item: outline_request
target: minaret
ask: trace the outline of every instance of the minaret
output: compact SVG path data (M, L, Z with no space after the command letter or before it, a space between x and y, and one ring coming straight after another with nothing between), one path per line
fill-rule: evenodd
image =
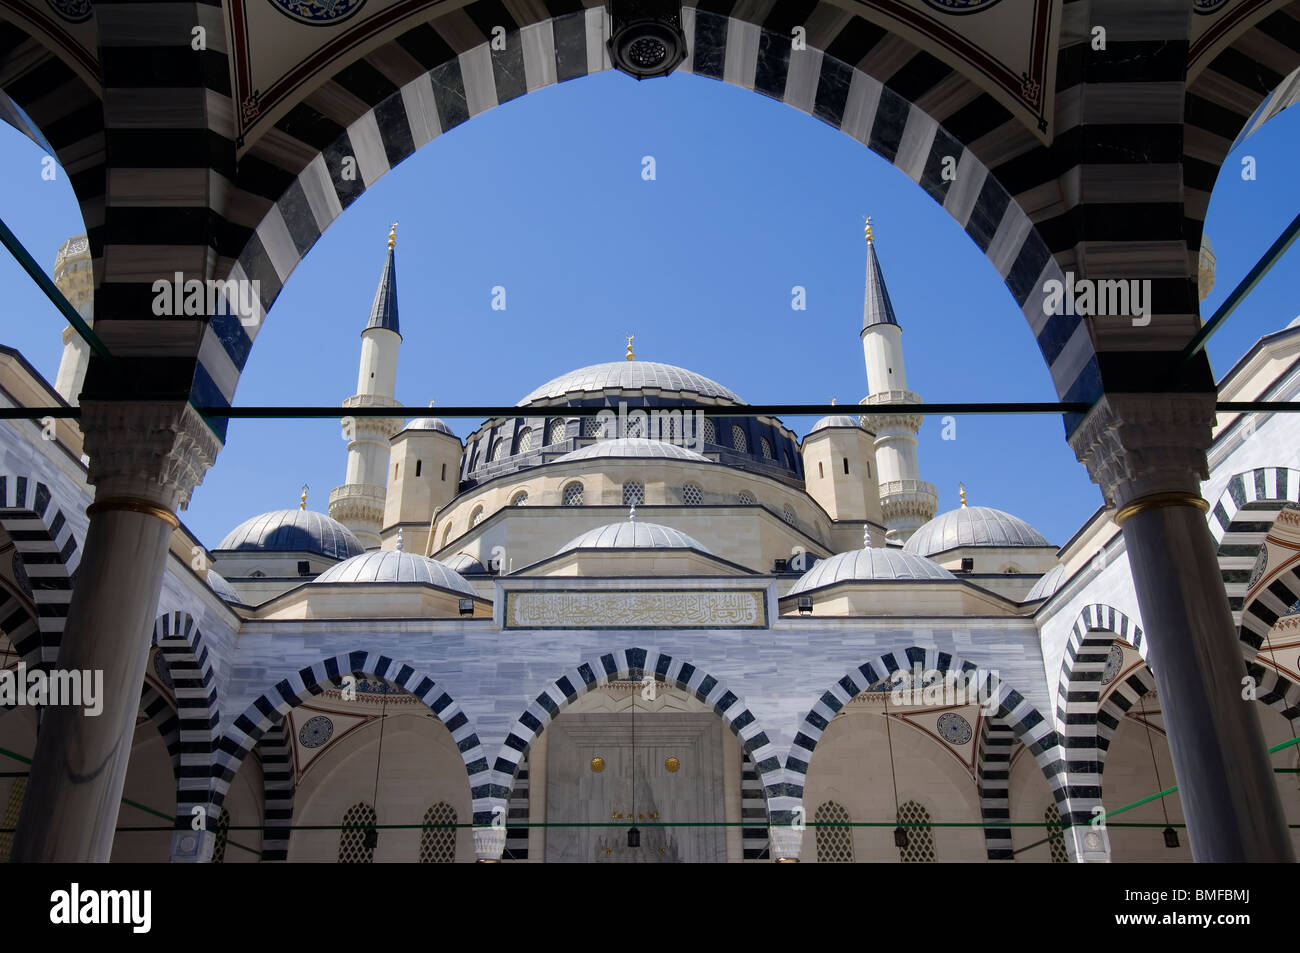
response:
M908 412L901 406L896 414L867 415L864 425L876 434L874 443L880 492L881 512L888 542L901 546L917 528L934 516L937 509L937 493L934 486L920 479L917 455L917 434L923 422L922 415ZM861 401L862 405L903 405L920 403L920 397L907 389L900 328L886 288L875 248L870 218L866 223L867 258L862 338L869 395Z
M53 273L54 284L88 325L93 325L93 305L94 289L93 264L86 235L81 235L67 240L57 252ZM56 377L55 389L70 405L77 406L87 370L90 353L89 344L69 325L63 332L64 350Z
M348 526L368 550L381 548L380 531L384 516L390 439L404 424L404 417L343 417L344 435L349 438L346 482L330 492L329 516ZM395 271L395 222L389 233L387 258L367 324L361 333L362 343L357 392L343 402L344 408L401 407L394 397L400 336Z

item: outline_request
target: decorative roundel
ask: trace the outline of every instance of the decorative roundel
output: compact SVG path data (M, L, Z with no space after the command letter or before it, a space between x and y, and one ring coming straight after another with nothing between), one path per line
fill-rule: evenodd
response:
M1110 684L1118 675L1124 662L1124 654L1121 648L1117 645L1112 645L1108 654L1106 665L1103 671L1101 679L1101 684Z
M155 672L160 681L171 691L175 691L174 681L164 654L161 651L154 654L154 666Z
M66 21L73 23L79 23L87 20L93 15L90 0L47 0L48 4L53 11Z
M317 715L307 720L300 729L299 740L305 748L317 748L325 744L333 734L334 727L332 722L327 716Z
M336 24L351 17L364 6L366 0L271 0L273 6L282 13L296 21L313 26L327 26Z
M1283 617L1291 617L1300 614L1300 600L1298 600L1292 604L1283 615Z
M1253 588L1263 576L1268 566L1268 556L1266 546L1261 546L1247 586L1247 591Z
M940 735L944 740L953 745L961 745L970 741L973 733L970 723L962 716L953 712L943 713L938 719L937 726Z
M997 4L1001 0L924 0L929 6L942 12L950 14L965 14L983 11Z
M1196 14L1203 15L1209 15L1214 13L1221 9L1229 0L1194 0L1193 9Z

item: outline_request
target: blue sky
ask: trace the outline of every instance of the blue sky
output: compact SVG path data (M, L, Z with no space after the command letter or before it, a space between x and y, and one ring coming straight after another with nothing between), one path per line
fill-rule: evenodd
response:
M987 260L947 213L900 172L851 138L779 102L687 74L641 83L607 72L543 90L489 111L434 141L377 183L331 227L292 275L256 341L235 404L336 404L354 391L362 330L381 270L389 221L398 220L397 266L403 342L397 397L407 405L512 404L537 385L566 370L623 357L625 334L634 334L637 357L680 365L716 379L752 403L858 401L867 391L859 336L864 272L863 215L873 215L877 248L903 333L909 386L929 401L1054 401L1045 364L1015 303ZM939 487L941 512L958 504L957 482L965 481L971 502L1014 512L1062 545L1101 503L1101 495L1064 441L1060 417L960 417L955 441L941 441L939 420L927 419L918 447L922 476ZM296 505L301 484L309 484L309 507L325 510L329 490L343 481L346 453L337 421L232 421L226 447L182 518L210 548L235 524L259 511ZM1300 140L1300 115L1282 114L1231 156L1214 194L1207 229L1218 256L1218 284L1202 310L1208 316L1292 218L1300 201L1291 155ZM84 229L66 177L41 181L39 148L7 127L0 129L0 214L46 269L63 239ZM61 352L62 318L7 255L0 260L2 343L16 347L52 382ZM1258 338L1296 318L1294 248L1209 345L1219 376ZM1257 160L1258 179L1242 182L1239 159L1249 153ZM807 311L790 309L794 285L807 288ZM493 286L506 288L506 311L490 309ZM655 157L657 180L642 180L642 156ZM480 421L452 420L462 437ZM784 421L802 435L813 420Z

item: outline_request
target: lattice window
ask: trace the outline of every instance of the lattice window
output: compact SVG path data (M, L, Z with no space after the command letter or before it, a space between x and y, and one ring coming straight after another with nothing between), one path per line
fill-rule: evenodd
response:
M744 430L738 425L733 425L731 429L732 443L734 449L738 452L742 453L747 452L747 439Z
M524 453L528 452L532 449L533 439L533 430L530 428L525 428L519 434L517 440L516 453Z
M419 863L453 863L455 859L457 814L454 808L445 802L440 801L428 809L425 815L421 837Z
M773 452L771 444L766 437L760 437L760 446L761 454L764 460L773 460Z
M738 503L746 505L753 505L756 501L753 495L747 491L741 491L738 496Z
M604 437L604 421L598 417L592 416L590 417L584 417L582 421L581 432L583 436L594 437Z
M708 444L717 444L716 426L712 419L704 418L701 430L703 441Z
M0 862L9 862L14 836L13 830L17 824L27 784L27 778L23 777L12 778L1 826L6 830L0 833Z
M786 503L783 508L782 515L784 520L788 523L792 525L796 522L796 514L792 506Z
M504 439L498 438L492 444L490 455L490 462L497 462L504 458L506 454L506 445Z
M834 801L827 801L817 808L814 817L816 828L816 855L818 863L853 863L855 858L852 837L851 818L846 808Z
M211 863L224 863L231 817L228 809L223 807L220 813L214 839L214 844Z
M556 418L551 420L547 426L547 430L546 445L553 445L561 443L565 440L566 432L566 425L563 419Z
M640 416L633 417L629 415L626 426L625 437L639 438L645 436L643 429L643 418Z
M519 491L510 498L510 506L526 506L528 499L528 493L525 491Z
M1069 858L1064 839L1064 831L1059 810L1056 804L1052 802L1044 812L1044 820L1047 833L1050 855L1052 863L1069 863Z
M912 863L935 862L936 856L929 812L921 805L914 801L909 800L899 807L898 823L907 829L908 846L899 849L901 863Z
M627 506L640 505L644 503L645 496L644 485L639 482L632 481L623 484L622 499L623 505Z
M584 489L582 484L575 482L568 485L564 488L563 495L563 505L568 506L583 506Z
M484 519L484 511L483 507L479 506L472 511L469 524L471 529Z
M682 494L682 498L684 503L691 506L700 505L703 499L702 489L696 484L687 484L683 487Z
M374 808L363 802L358 802L348 809L343 818L340 836L338 858L338 863L373 863L373 849L364 845L366 829L376 824L376 814Z

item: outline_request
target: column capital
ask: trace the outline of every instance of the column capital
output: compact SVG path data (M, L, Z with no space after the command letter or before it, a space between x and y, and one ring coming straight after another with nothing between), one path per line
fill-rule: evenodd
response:
M1086 466L1093 481L1101 487L1109 503L1121 509L1140 497L1169 493L1199 495L1201 482L1209 477L1206 453L1212 441L1216 394L1198 393L1104 394L1068 439L1079 461Z
M185 508L195 487L199 485L221 449L221 441L191 405L184 401L121 401L89 400L82 402L81 427L89 460L89 482L96 487L96 500L124 497L152 502L170 511Z

